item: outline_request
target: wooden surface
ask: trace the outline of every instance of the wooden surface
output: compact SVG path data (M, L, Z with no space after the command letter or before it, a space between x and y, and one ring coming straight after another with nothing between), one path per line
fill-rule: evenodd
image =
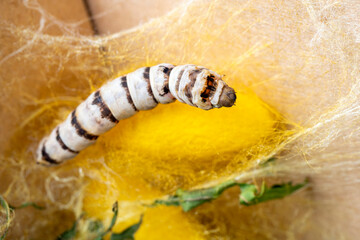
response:
M99 32L99 34L104 34L115 33L119 31L128 29L149 21L152 18L164 15L186 0L133 0L129 1L123 0L88 0L91 11Z

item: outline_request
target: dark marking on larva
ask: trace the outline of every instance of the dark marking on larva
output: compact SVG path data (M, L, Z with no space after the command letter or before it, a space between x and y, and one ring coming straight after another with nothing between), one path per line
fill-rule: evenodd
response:
M72 112L72 116L71 123L72 125L75 129L78 135L85 138L89 140L96 140L98 137L99 136L88 133L85 129L84 130L78 121L77 120L76 113L76 109Z
M170 75L170 73L172 69L171 67L171 69L167 67L164 67L163 69L163 73L167 74L165 75Z
M149 79L149 75L150 67L145 67L144 69L143 76L145 79Z
M51 164L59 164L59 162L51 158L46 151L45 145L45 141L44 143L41 151L42 157L42 159Z
M202 71L204 69L200 68L202 69L197 69L190 72L189 77L190 81L185 87L184 92L185 90L185 95L192 104L193 104L192 97L192 90L195 84L197 77Z
M159 95L163 97L164 96L168 93L169 93L170 89L169 91L168 80L166 85L165 83L162 89L163 93L159 93Z
M207 89L203 92L202 92L200 96L203 98L208 98L209 97L209 93L210 93L209 89Z
M210 90L209 94L209 98L210 97L214 95L218 84L215 80L215 76L212 74L210 74L207 78L207 89L209 89Z
M56 131L56 139L59 144L60 144L61 148L75 154L77 154L80 152L76 151L75 151L71 149L67 146L66 145L63 141L60 136L59 130L59 126Z
M216 91L216 87L217 85L215 80L215 76L213 74L209 74L211 75L207 76L206 86L207 86L203 92L202 92L200 96L202 97L202 102L206 102L206 99L210 97Z
M187 84L184 89L185 95L187 97L191 104L193 104L192 97L191 89L189 85L191 84Z
M217 89L213 86L209 86L206 88L212 90L210 91L215 91Z
M114 116L109 108L105 103L101 95L100 90L97 90L94 95L94 99L92 103L93 105L97 105L100 109L102 119L103 118L105 118L111 121L112 122L117 123L119 122Z
M203 71L203 68L199 69L196 69L192 71L191 72L189 75L190 81L191 79L192 86L194 86L197 76Z
M143 77L147 83L147 91L154 101L155 103L159 103L158 102L155 97L151 88L151 85L149 75L150 67L146 67L144 70Z
M138 110L135 105L133 101L128 87L127 80L127 76L123 76L121 79L121 86L125 89L128 102L133 108L135 111L139 111Z
M163 97L164 96L170 92L169 85L169 78L170 74L173 69L174 68L169 68L164 66L163 69L163 73L167 75L166 77L168 78L164 81L162 88L162 92L158 94Z
M215 80L215 76L213 74L209 74L211 75L207 76L207 84L212 86L214 84Z

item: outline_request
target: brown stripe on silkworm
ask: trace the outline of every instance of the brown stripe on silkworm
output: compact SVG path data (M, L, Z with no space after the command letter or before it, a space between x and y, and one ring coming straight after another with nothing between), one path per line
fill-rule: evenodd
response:
M96 135L94 135L87 132L86 130L82 128L80 124L77 120L76 113L76 109L72 112L72 116L71 123L72 125L75 129L78 135L85 138L89 140L95 140L99 137Z
M210 91L207 87L201 94L200 96L205 99L209 97Z
M215 89L216 91L216 86L214 86L215 80L214 81L215 76L211 74L208 76L207 77L206 87L207 86L205 89L200 95L203 99L201 100L204 102L206 101L206 97L207 98L213 94L214 94Z
M180 71L178 75L177 81L175 87L175 89L178 93L179 89L180 83L182 77L185 70L186 69L184 69Z
M150 67L146 67L144 70L143 77L147 83L147 91L154 101L155 103L159 103L156 99L151 88L149 75Z
M211 90L210 91L209 97L212 97L215 93L217 86L217 82L215 80L215 76L211 74L208 76L207 77L207 89Z
M121 76L121 86L125 89L128 102L133 108L135 111L139 111L138 110L135 105L133 101L128 87L127 80L127 76L123 76L122 78Z
M171 72L174 69L172 68L164 67L163 69L163 73L167 75L168 79L166 81L165 80L163 85L162 88L162 93L159 93L159 95L163 97L164 96L170 92L169 85L169 76Z
M192 97L192 90L194 86L198 75L202 72L203 68L199 69L197 69L191 72L189 75L190 82L186 85L184 89L185 95L192 104L193 104ZM194 105L196 106L195 103Z
M56 139L59 144L60 144L61 148L75 154L77 154L80 152L76 151L75 151L69 148L63 141L60 136L59 130L59 126L56 131Z
M214 75L210 74L211 75L207 76L207 87L212 90L214 90L210 87L214 87L212 86L216 85L216 83L214 79L215 77Z
M119 122L114 116L109 108L105 103L101 95L100 90L97 90L94 95L94 99L92 103L93 105L97 105L100 109L102 119L103 118L105 118L111 121L112 122L117 123Z
M45 141L44 143L41 151L42 157L42 159L49 163L54 164L59 164L59 162L51 158L46 151L45 146Z
M169 76L171 71L173 68L164 67L163 69L163 73L164 73Z
M169 91L168 80L166 85L165 83L164 86L162 88L163 93L159 93L159 95L163 97L164 96L169 93L170 89Z

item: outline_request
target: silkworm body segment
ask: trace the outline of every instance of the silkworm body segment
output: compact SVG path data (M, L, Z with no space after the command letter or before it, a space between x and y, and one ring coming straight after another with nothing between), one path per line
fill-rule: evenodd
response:
M236 98L235 91L222 80L220 75L210 70L200 66L190 65L173 66L165 63L150 67L141 68L125 76L120 77L108 82L99 89L94 92L71 113L64 122L59 125L52 131L50 135L42 140L37 151L37 163L48 165L59 164L66 160L74 157L82 150L95 142L98 136L111 129L121 120L130 117L140 110L149 110L155 107L159 103L165 104L170 103L176 100L206 110L214 108L227 107L234 105Z

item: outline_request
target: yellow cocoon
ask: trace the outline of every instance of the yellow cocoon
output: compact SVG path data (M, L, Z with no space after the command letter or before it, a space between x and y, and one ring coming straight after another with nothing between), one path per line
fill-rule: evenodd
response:
M263 145L266 138L274 133L274 126L277 120L274 115L264 103L251 93L239 92L237 96L236 106L206 111L198 109L179 103L159 106L151 111L141 112L129 119L121 121L114 129L100 138L97 144L81 153L78 160L73 160L80 166L85 166L81 159L102 158L96 152L104 154L105 166L97 168L96 177L92 176L84 194L83 209L89 217L103 220L107 224L113 216L111 206L115 201L119 201L119 218L113 231L121 231L138 220L141 213L145 211L144 222L135 239L202 239L204 229L195 224L190 215L183 213L180 207L158 207L147 209L141 202L150 202L167 194L171 194L179 187L191 188L207 180L212 179L226 172L227 164L242 158L241 167L246 167L251 157L247 156L251 148L259 147L266 149ZM234 171L233 168L227 171Z
M122 121L116 129L109 134L105 140L108 147L114 149L109 158L116 154L123 154L129 158L128 154L133 154L144 158L155 159L171 162L171 159L180 159L186 161L186 159L195 159L197 164L204 161L208 161L221 153L237 150L253 145L273 131L274 120L269 112L255 95L245 94L239 93L235 107L229 108L224 108L207 111L191 107L181 103L177 103L174 105L160 106L155 110L142 113L132 119ZM107 141L108 137L112 140ZM122 150L120 153L116 150Z
M160 207L147 209L144 216L143 222L139 230L135 235L135 240L155 240L162 239L181 240L185 239L192 240L202 240L206 239L203 234L204 228L192 218L187 214L184 213L181 208L175 207L170 207L162 206Z

